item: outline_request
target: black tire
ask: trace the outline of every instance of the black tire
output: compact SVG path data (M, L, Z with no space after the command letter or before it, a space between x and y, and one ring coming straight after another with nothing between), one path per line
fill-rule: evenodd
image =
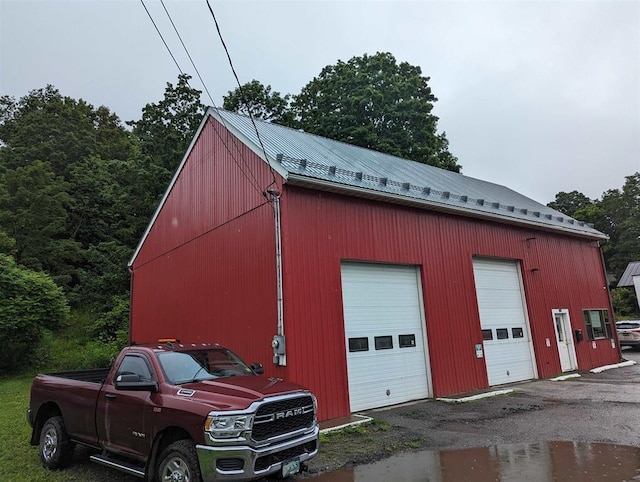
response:
M202 482L201 474L198 460L194 444L189 440L180 440L173 443L163 450L159 458L156 474L157 475L156 482L168 482L178 480L182 482Z
M39 455L43 466L48 469L53 470L63 468L69 465L72 458L75 445L70 439L66 431L63 419L60 415L48 419L44 424L40 434Z

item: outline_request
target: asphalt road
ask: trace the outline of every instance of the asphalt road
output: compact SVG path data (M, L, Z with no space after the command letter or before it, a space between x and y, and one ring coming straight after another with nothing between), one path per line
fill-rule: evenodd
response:
M510 385L515 390L512 395L489 398L469 403L457 404L429 401L414 403L386 410L369 411L368 415L385 420L393 426L405 427L427 438L430 449L454 449L509 444L534 443L544 441L560 441L593 442L626 445L640 447L640 352L624 348L623 358L636 361L637 365L609 370L598 374L585 373L579 378L556 382L541 380Z

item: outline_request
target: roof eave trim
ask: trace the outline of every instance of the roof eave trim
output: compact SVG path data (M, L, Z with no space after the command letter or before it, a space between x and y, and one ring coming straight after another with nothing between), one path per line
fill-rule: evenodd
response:
M609 239L606 235L579 231L552 225L537 222L494 215L462 207L456 207L414 198L397 194L380 191L375 191L365 188L314 178L293 173L289 173L286 183L293 186L305 187L314 189L351 195L355 197L377 200L441 212L467 216L473 218L492 221L511 225L535 227L546 231L557 232L593 240L605 240Z

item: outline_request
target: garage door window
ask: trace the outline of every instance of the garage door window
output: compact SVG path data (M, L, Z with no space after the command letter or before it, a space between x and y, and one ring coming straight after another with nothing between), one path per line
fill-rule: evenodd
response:
M377 336L379 337L375 337L375 350L393 349L393 340L392 336Z
M348 343L349 341L349 352L360 352L369 350L368 337L359 337L357 338L349 338Z
M611 338L612 334L610 320L609 322L608 310L595 309L597 310L584 310L583 314L588 340Z
M399 344L400 348L415 347L416 343L415 334L410 334L408 335L399 335Z

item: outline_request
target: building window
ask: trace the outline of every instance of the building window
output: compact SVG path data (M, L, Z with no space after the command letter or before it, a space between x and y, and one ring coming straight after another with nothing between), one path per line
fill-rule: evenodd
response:
M407 335L399 335L399 347L401 348L412 347L416 347L415 334L409 334Z
M512 338L523 338L524 336L523 328L512 328Z
M375 350L392 349L393 345L392 336L379 336L374 338L375 346Z
M349 344L349 352L354 352L369 351L368 337L360 337L358 338L349 338L348 342Z
M509 338L508 329L506 328L502 328L504 329L496 329L496 338L499 339L507 339Z
M587 339L591 340L598 339L611 338L612 332L608 314L608 310L596 309L594 310L583 310L583 314L587 335Z
M492 331L491 329L483 329L482 332L482 336L483 340L493 340L493 336Z

